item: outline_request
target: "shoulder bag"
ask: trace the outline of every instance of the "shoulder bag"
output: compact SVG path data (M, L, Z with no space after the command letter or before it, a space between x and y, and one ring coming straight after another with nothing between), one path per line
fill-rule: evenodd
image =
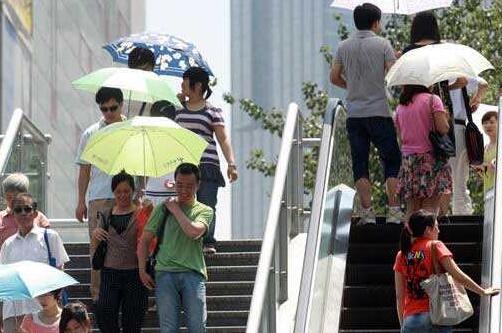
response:
M162 202L163 207L164 217L162 221L158 227L156 233L156 238L157 242L155 248L148 258L146 263L145 270L148 275L153 279L155 278L155 267L157 263L156 257L159 251L163 238L166 223L170 213Z
M56 259L52 254L50 247L50 243L49 242L47 228L44 231L44 240L47 248L48 256L48 261L50 266L57 268L57 263ZM63 288L61 291L60 298L62 305L65 305L69 303L69 297L67 291Z
M470 106L468 93L466 87L463 87L462 90L463 98L465 106L467 118L467 122L465 132L465 140L466 146L469 162L472 165L479 165L483 164L484 158L484 145L483 136L473 121L472 116L472 110Z
M92 269L95 270L101 270L104 266L105 259L107 250L107 244L108 244L106 240L102 240L98 245L93 255L92 260ZM102 219L103 225L103 229L108 232L109 226L109 220L111 213L106 216L106 217L100 212L98 212L98 217Z
M455 156L455 146L448 134L442 134L438 133L435 129L435 124L433 108L433 101L434 95L431 95L430 100L429 106L432 117L432 123L433 129L429 133L429 139L433 147L434 152L434 156L438 159L447 159L451 157Z
M465 289L461 284L454 280L452 276L448 273L440 273L441 269L437 259L436 248L436 242L430 240L429 244L433 268L433 274L427 279L419 283L429 297L429 311L432 324L436 325L449 326L456 325L472 316L474 311Z

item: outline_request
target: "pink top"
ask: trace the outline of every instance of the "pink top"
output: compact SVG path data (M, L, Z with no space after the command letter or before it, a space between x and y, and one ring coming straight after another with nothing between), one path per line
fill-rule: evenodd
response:
M412 102L407 105L398 105L394 118L395 125L399 133L401 142L401 150L403 155L420 154L432 152L433 148L429 138L429 133L433 127L433 123L432 112L445 112L443 104L441 100L438 96L427 93L421 93L414 96Z
M0 247L6 239L15 234L18 230L18 226L16 222L13 214L9 208L6 209L0 212ZM46 228L50 226L49 221L45 215L40 212L39 211L34 220L34 224L40 227Z
M46 324L42 323L38 316L35 312L34 314L30 314L25 316L21 325L22 332L31 333L59 333L59 319L54 322L55 323L50 324Z

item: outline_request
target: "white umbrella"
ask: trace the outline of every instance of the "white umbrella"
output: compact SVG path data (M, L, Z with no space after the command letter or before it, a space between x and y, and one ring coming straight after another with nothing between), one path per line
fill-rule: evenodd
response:
M355 7L364 3L370 3L376 5L384 13L409 15L423 11L440 8L448 7L452 4L453 0L334 0L331 5L331 7L335 7L353 10Z
M428 87L436 83L446 80L455 79L459 77L476 77L483 71L494 68L490 62L482 55L477 51L467 46L459 44L443 43L441 44L428 45L408 52L399 58L386 75L387 86L408 85L422 85Z

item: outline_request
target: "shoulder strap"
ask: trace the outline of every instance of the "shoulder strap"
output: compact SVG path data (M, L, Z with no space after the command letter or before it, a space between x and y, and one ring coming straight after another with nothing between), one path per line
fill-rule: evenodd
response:
M431 258L433 269L433 274L437 274L441 272L440 265L437 258L436 241L430 241L429 244L430 248Z
M164 204L162 204L162 209L164 213L164 217L159 226L158 227L156 235L157 239L157 243L155 248L153 252L153 256L156 256L159 250L160 246L162 242L165 229L165 226L167 222L167 220L170 214L170 211L166 208Z
M469 123L471 123L473 122L472 115L472 110L470 104L470 99L466 87L463 87L462 90L462 94L463 100L465 107L466 111L466 115Z
M433 102L434 94L430 94L429 103L429 107L432 119L432 128L433 132L436 132L435 125L434 113L433 106Z
M44 231L44 240L47 248L49 263L51 263L53 259L53 258L50 247L49 243L47 227Z
M103 224L103 229L106 231L108 231L110 223L111 213L112 213L112 209L110 209L105 212L98 211L97 213L97 217L101 219Z

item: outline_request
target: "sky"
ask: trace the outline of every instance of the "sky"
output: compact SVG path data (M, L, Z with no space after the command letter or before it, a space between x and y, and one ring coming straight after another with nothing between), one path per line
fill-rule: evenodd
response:
M228 133L230 133L230 109L222 99L222 93L230 91L230 0L146 0L146 14L145 25L147 31L161 31L181 38L196 45L217 78L218 84L215 88L210 99L211 104L223 108ZM231 213L230 194L230 184L224 188L220 188L218 199L216 233L216 240L230 239L231 233L230 217ZM224 176L226 177L226 163L220 150L220 159ZM175 80L173 88L179 90L180 80Z

